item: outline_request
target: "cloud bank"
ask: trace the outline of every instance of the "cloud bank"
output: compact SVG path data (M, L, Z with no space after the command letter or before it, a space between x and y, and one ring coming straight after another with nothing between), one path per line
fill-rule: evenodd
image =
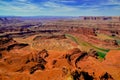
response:
M0 15L7 16L37 16L120 16L120 0L0 0Z

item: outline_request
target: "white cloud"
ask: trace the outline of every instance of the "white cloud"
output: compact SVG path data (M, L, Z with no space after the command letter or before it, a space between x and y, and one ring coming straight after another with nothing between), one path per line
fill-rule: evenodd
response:
M45 2L43 5L43 6L48 8L52 10L54 10L60 12L73 11L77 9L76 7L73 7L62 4L60 4L53 2L47 1L49 2Z
M103 5L120 5L120 0L109 0L104 3L101 4Z
M26 12L37 11L35 10L40 11L44 8L42 7L40 7L34 4L28 3L12 2L8 3L9 2L0 1L0 3L3 5L0 5L0 10L10 10L8 11L12 10L20 12Z
M21 2L26 2L30 0L28 0L15 0Z
M75 3L77 1L75 0L51 0L49 1L54 2L65 3Z
M105 11L109 11L107 13L111 12L108 10L106 10L110 8L106 6L108 6L108 5L112 4L116 5L117 3L117 5L120 4L118 0L107 0L106 3L102 2L98 4L90 5L84 4L72 6L70 5L66 5L62 3L66 3L68 2L73 3L77 1L75 0L50 0L45 2L34 4L36 3L31 3L30 0L19 0L8 2L7 2L4 0L0 0L0 11L2 12L2 11L7 14L23 15L88 15L86 14L91 15L89 14L94 15L105 13ZM119 12L117 10L120 10L119 7L112 6L111 10L113 10L114 11L115 9L118 14ZM2 13L0 13L1 15Z
M43 3L43 6L51 8L58 8L62 6L53 2L48 1L48 2Z

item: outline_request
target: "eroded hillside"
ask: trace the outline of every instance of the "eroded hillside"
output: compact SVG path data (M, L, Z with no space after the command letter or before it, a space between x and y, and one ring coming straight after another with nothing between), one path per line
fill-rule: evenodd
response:
M119 17L82 17L82 19L77 18L67 19L44 20L38 20L31 19L27 20L27 19L23 20L20 18L13 19L1 18L0 21L1 23L0 32L0 80L120 80L120 59L119 61L120 55L120 40ZM16 23L17 24L12 24L12 23Z

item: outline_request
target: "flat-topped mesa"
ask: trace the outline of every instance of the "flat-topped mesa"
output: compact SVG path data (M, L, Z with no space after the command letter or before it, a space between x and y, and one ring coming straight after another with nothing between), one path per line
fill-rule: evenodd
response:
M37 40L46 39L66 39L65 35L52 35L48 36L49 35L45 36L36 36L33 40L33 41Z
M96 36L97 29L95 28L82 27L77 28L79 27L74 27L76 28L72 28L71 31L72 32L73 32L85 35L85 36L90 35Z
M104 40L106 46L117 46L115 47L119 46L118 42L115 40Z
M82 34L87 35L91 35L96 36L96 30L93 28L87 28L81 27L83 28L78 29Z
M9 45L16 43L17 42L13 40L12 37L11 37L8 35L2 35L4 36L0 36L0 48L5 48Z
M30 45L26 43L19 43L12 38L11 36L7 35L2 35L4 36L0 36L0 51L5 51L3 50L8 51L10 51L11 50L24 48L25 47Z
M98 35L99 33L104 34L110 36L114 36L112 37L116 36L119 36L120 34L120 30L118 29L119 30L109 29L100 29L100 27L97 31Z
M120 17L111 17L107 16L109 17L102 16L98 17L100 16L95 17L93 16L83 17L85 16L81 17L80 16L81 20L97 20L95 21L99 20L103 20L103 21L107 20L111 20L120 21Z
M12 41L12 37L11 37L8 35L4 35L0 36L0 44L4 44L10 41L11 39ZM4 43L4 41L5 41L5 42Z

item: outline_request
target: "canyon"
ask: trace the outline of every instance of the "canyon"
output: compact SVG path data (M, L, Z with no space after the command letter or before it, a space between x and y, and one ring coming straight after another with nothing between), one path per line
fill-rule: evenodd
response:
M25 17L0 17L0 80L120 80L120 59L119 61L120 55L120 18L119 16L113 17L108 17L102 16L98 17L92 16L82 16L80 17L67 17L63 18L58 17L54 18L53 17L45 18L37 17L33 18Z

